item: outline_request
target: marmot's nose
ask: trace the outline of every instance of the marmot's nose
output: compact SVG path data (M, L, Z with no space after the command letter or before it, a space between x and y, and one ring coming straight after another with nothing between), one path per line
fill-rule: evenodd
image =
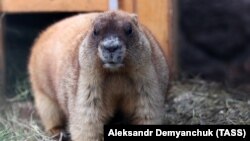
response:
M107 46L103 46L103 49L107 50L108 52L112 53L119 49L120 47L121 49L121 45L105 45Z

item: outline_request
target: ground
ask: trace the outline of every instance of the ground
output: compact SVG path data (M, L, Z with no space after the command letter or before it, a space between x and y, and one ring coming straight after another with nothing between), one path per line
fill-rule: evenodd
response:
M213 82L208 82L200 80L185 80L181 82L174 82L170 92L166 106L166 111L165 124L189 124L212 125L220 125L218 124L229 125L250 124L250 109L249 111L250 101L249 96L244 96L246 95L240 93L236 93L233 91L229 90L221 85Z
M184 124L193 125L191 124L212 125L222 124L224 125L228 124L232 125L239 124L243 124L245 125L250 124L250 109L249 111L250 101L249 96L236 95L221 85L213 82L208 82L201 80L193 79L191 80L183 80L172 82L168 97L166 104L165 124L176 124L180 125ZM38 140L49 141L54 141L51 137L46 136L44 132L39 119L36 113L32 100L29 95L30 91L26 85L26 81L24 86L20 85L17 88L17 90L20 94L16 97L8 100L10 104L3 109L0 118L0 141L34 141Z

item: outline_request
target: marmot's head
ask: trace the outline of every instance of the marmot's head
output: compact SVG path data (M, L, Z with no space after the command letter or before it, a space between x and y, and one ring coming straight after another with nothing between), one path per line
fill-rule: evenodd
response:
M133 64L143 58L140 57L145 55L149 53L144 51L148 43L143 42L145 36L143 32L141 31L139 23L138 23L136 15L127 13L120 11L112 11L106 12L101 14L94 19L92 29L88 32L90 32L88 38L89 47L96 48L96 53L100 62L102 63L102 67L106 69L113 70L118 70L119 68L126 67L126 65L130 65L132 61Z

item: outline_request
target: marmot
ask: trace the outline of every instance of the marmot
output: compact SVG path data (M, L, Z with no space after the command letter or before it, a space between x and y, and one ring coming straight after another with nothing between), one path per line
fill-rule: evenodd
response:
M130 120L132 124L162 124L164 115L164 104L165 96L169 79L169 71L166 59L157 41L146 27L139 23L136 15L120 11L106 11L108 12L96 13L82 14L71 17L54 24L42 33L33 46L29 63L29 72L37 110L45 129L53 133L57 132L66 126L69 130L73 141L83 141L102 140L103 136L103 125L107 123L114 115L117 110L122 111Z

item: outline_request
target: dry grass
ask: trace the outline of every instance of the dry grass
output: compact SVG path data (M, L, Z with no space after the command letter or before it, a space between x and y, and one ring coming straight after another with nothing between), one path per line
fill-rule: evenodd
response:
M197 80L187 80L189 81L174 82L168 98L168 101L166 105L166 124L198 124L205 125L203 124L213 125L217 125L221 124L226 125L245 124L250 124L250 112L249 108L250 104L250 95L243 99L234 94L229 93L220 85L213 82L209 83L205 81Z
M238 99L224 90L223 87L218 84L214 83L209 83L204 81L196 80L187 80L180 82L173 82L167 102L166 107L166 113L165 124L235 124L250 124L250 112L249 108L250 104L250 100L246 99ZM52 138L49 138L44 132L41 126L40 121L36 113L32 102L29 97L30 92L26 84L21 84L16 88L20 94L16 98L9 100L11 105L6 108L2 112L0 118L0 141L35 141L39 140L46 141L52 141Z
M16 86L15 92L19 94L17 96L10 99L7 99L8 105L1 105L0 110L0 141L53 141L53 139L47 136L46 135L46 134L41 127L41 124L39 119L35 111L34 105L32 102L32 98L30 95L30 91L27 79L23 81L19 81Z
M52 139L47 136L46 135L43 131L39 123L40 123L38 119L35 115L33 104L30 102L24 102L26 103L20 102L22 103L16 103L10 106L6 107L6 110L1 114L0 119L0 140L3 141L52 141Z

